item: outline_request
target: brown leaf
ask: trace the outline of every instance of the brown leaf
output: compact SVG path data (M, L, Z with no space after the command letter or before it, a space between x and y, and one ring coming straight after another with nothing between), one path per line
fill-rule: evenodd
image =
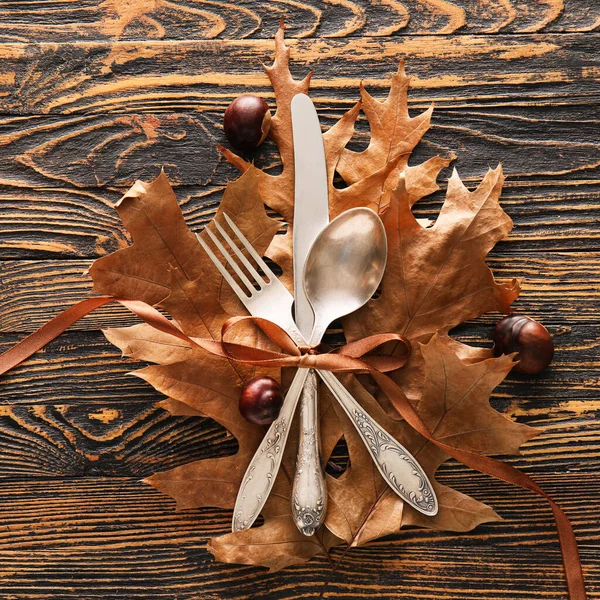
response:
M406 336L412 341L430 337L439 329L447 329L492 310L508 312L511 303L518 296L519 286L517 280L507 284L497 284L484 258L498 240L502 239L512 227L512 221L500 207L498 200L504 178L500 167L489 171L483 181L473 193L463 186L455 170L449 182L446 200L434 225L428 228L421 227L410 210L410 197L401 181L383 218L388 238L388 262L381 288L381 297L371 301L345 322L345 333L351 339L357 339L369 334L393 331Z
M345 147L354 132L354 126L358 113L355 107L325 135L330 181L330 201L334 215L353 207L364 205L381 213L388 206L390 192L395 189L402 174L406 174L406 186L413 203L438 188L435 181L441 168L447 166L454 156L447 159L436 157L417 167L407 167L410 154L429 128L433 106L412 119L408 112L407 93L410 79L404 73L404 62L400 61L398 71L392 75L389 94L383 102L372 97L361 84L361 107L369 123L370 139L368 147L363 152L355 152ZM333 188L333 169L339 173L348 186L344 189ZM333 144L331 138L337 138Z
M137 181L118 203L116 209L123 223L132 235L133 245L96 260L89 271L94 283L93 292L124 298L142 300L153 306L169 295L171 277L170 270L174 267L179 269L184 276L191 280L201 277L203 273L201 265L205 262L205 255L193 234L187 227L173 191L163 170L155 181L148 183Z
M248 422L242 417L238 409L239 390L242 383L227 361L212 356L201 350L145 324L128 328L112 329L105 332L108 339L122 350L124 354L138 360L159 363L133 373L170 398L171 403L175 401L176 414L181 414L180 405L185 405L194 412L213 419L222 425L239 440L239 450L234 456L207 460L188 464L168 472L156 474L146 481L177 499L179 508L206 506L232 507L246 466L264 434L263 429ZM190 481L196 482L194 486L190 486Z
M257 174L260 195L271 208L279 213L289 225L285 235L276 237L266 254L283 269L282 280L291 290L293 286L291 252L292 243L294 184L294 160L291 115L291 100L298 93L308 93L311 72L301 80L294 79L289 69L290 49L284 44L284 28L283 23L278 30L275 39L275 58L272 65L263 67L269 78L275 93L277 108L271 122L269 136L276 144L281 157L282 167L281 174L274 176L262 171ZM249 163L229 150L222 148L225 158L243 172L250 168Z
M491 393L507 375L515 364L512 356L504 356L471 362L470 357L463 358L456 352L457 344L448 337L435 335L428 344L421 346L426 376L422 395L414 407L435 438L459 448L485 454L518 454L520 446L537 434L537 430L510 420L492 408L489 402ZM493 510L469 497L435 482L435 489L440 501L440 509L436 517L424 517L409 506L405 507L403 525L419 525L425 527L457 531L469 530L481 523L499 519ZM439 467L449 456L405 425L400 437L419 461L431 479Z
M303 563L318 555L327 555L328 550L333 546L339 544L339 540L328 531L322 528L316 535L308 537L299 532L289 516L271 517L263 526L214 538L209 541L207 548L217 559L223 562L243 564L249 564L268 567L271 573L292 565Z
M402 157L398 169L403 170L407 165L409 155L429 127L433 107L413 118L409 117L407 97L409 78L405 76L403 60L401 61L397 72L392 75L389 95L383 102L372 97L361 84L361 107L369 122L370 132L369 146L363 152L355 152L346 148L342 150L337 169L346 183L351 184L369 176L373 169L379 169L396 157Z
M435 517L426 517L409 506L405 507L402 526L417 526L432 529L457 532L471 531L480 524L501 521L501 517L489 506L476 500L469 496L447 486L441 485L435 478L432 482L438 499L439 511Z
M188 335L220 339L221 326L230 316L246 312L186 225L166 175L162 175L150 184L139 182L124 196L117 208L134 241L133 245L96 262L90 270L97 292L144 300L150 303L160 303ZM211 418L222 425L238 440L239 448L235 455L194 462L148 478L147 482L175 498L179 509L204 506L233 507L241 479L249 462L264 434L264 429L246 422L237 408L241 386L258 372L256 368L216 357L143 324L132 327L105 331L107 338L128 356L156 364L134 373L170 398L160 404L175 414L200 415ZM273 495L263 514L274 519L244 535L247 540L267 535L272 531L294 542L284 550L253 553L255 563L274 569L306 559L317 552L326 553L322 542L309 539L298 532L291 518L289 483L283 470ZM258 252L264 252L279 228L279 223L267 217L259 191L259 171L250 165L240 179L228 185L216 217L223 224L224 211L233 219ZM254 327L246 332L243 341L261 346L266 342ZM279 377L279 370L263 369L259 373ZM229 541L214 542L223 552ZM328 534L329 544L335 539Z
M380 212L389 202L389 194L401 173L407 172L407 182L413 203L420 198L438 189L436 179L440 170L449 164L453 157L445 158L436 157L414 167L408 167L408 157L429 127L432 108L413 118L408 115L407 98L408 80L401 61L397 74L392 75L389 97L383 101L376 100L361 85L361 100L323 135L327 167L330 214L331 219L349 208L365 206ZM283 269L282 281L291 289L292 283L292 247L294 184L293 141L291 122L291 100L297 93L308 93L310 74L300 81L293 78L289 70L290 49L284 45L284 30L281 26L276 35L275 59L272 65L265 68L274 89L277 108L269 135L275 141L280 154L283 168L281 174L274 176L260 171L258 175L260 193L270 207L282 215L288 226L286 235L275 237L266 254ZM371 127L371 142L364 152L356 153L345 148L354 133L354 126L362 107ZM251 164L227 149L222 149L226 159L244 173ZM334 187L334 176L337 170L348 185L344 190Z
M382 213L389 241L388 265L379 297L343 322L349 341L382 331L403 334L414 343L408 366L392 375L436 437L454 446L482 453L513 453L536 432L505 418L490 407L489 396L514 365L511 357L492 358L490 350L466 346L447 336L450 328L491 310L507 311L519 292L518 282L498 284L484 261L487 254L513 225L498 203L503 181L501 168L489 171L475 192L466 190L455 171L448 183L446 200L435 222L415 219L411 209L415 202L439 189L436 178L455 156L432 158L421 164L408 166L409 155L429 128L432 108L412 118L408 113L408 81L401 63L385 100L376 100L361 86L361 100L323 135L327 166L331 218L350 207L367 206ZM328 477L330 503L325 528L309 539L298 532L291 518L290 499L297 441L297 424L293 424L281 469L262 514L265 523L246 531L227 534L209 541L209 549L219 560L280 569L326 553L342 541L356 547L408 525L463 531L500 517L489 507L434 480L436 470L449 457L401 421L390 404L364 376L343 378L359 402L382 426L411 450L429 475L438 494L440 512L435 518L421 516L388 489L350 421L324 388L319 395L323 458L326 462L340 437L346 438L351 465L339 479ZM187 226L164 172L152 183L137 182L116 207L133 240L133 245L96 261L90 269L96 292L158 304L186 334L219 339L222 325L229 317L246 312ZM239 447L235 455L198 461L149 477L148 482L176 499L178 508L210 506L233 508L241 478L265 430L243 420L237 407L240 388L251 377L264 373L288 381L292 373L250 367L219 358L144 325L107 331L106 336L128 356L154 364L135 373L167 397L160 405L174 414L212 418L236 437ZM269 134L280 151L283 172L273 177L222 147L224 155L243 175L228 185L215 219L224 225L223 212L231 216L259 253L269 256L283 269L282 281L291 288L294 181L293 146L290 108L293 95L308 92L310 74L300 81L292 78L282 26L276 34L274 63L266 71L273 86L277 107ZM370 124L370 143L362 153L348 150L361 109ZM239 333L239 341L265 347L271 344L253 327ZM287 225L286 235L276 235L281 225L265 213L265 203L280 214ZM339 190L333 183L337 172L347 185ZM212 246L205 230L201 235Z
M486 255L496 243L510 231L513 223L500 206L498 200L504 178L500 167L490 171L475 191L469 192L464 186L455 171L448 183L446 200L433 226L425 228L415 218L411 210L411 197L401 179L383 219L388 237L388 262L381 288L381 296L344 320L344 330L348 339L353 340L372 334L392 331L408 337L413 344L413 354L407 366L391 376L409 398L416 401L423 386L424 368L417 342L426 343L437 330L446 331L463 322L491 311L508 312L513 301L519 294L520 287L516 279L506 285L497 283L485 262Z
M149 367L133 373L152 384L155 389L170 397L160 405L176 414L205 416L211 418L225 427L239 441L239 449L235 455L193 462L149 477L145 481L176 499L178 510L208 506L233 508L243 474L264 434L264 428L249 424L238 411L239 387L227 361L215 358L144 324L127 328L107 330L106 334L109 340L122 349L124 354L143 361L158 362L164 359L163 364ZM211 540L208 548L220 560L250 564L267 567L272 571L307 560L317 554L325 554L333 544L339 544L339 540L328 532L322 531L309 539L298 531L291 517L291 475L293 471L297 438L297 423L293 423L281 470L270 497L262 512L265 519L264 525L242 532L228 534ZM327 431L329 441L324 446L324 457L326 461L341 434L336 416L332 412L329 398L325 393L321 398L320 416L322 429Z
M311 536L306 536L298 530L291 516L291 483L293 475L297 437L288 441L281 468L267 502L261 513L264 518L264 524L242 531L227 534L211 539L207 548L218 559L224 562L232 562L267 567L273 572L291 565L302 563L317 555L327 556L330 548L340 543L339 539L323 528ZM297 431L298 422L293 422L292 432Z
M361 545L373 539L399 531L402 520L402 501L395 496L393 502L380 502L386 493L387 485L379 473L362 440L338 403L334 402L333 406L342 427L350 458L350 466L338 479L328 476L327 483L329 498L325 525L331 532L351 545ZM376 421L393 434L400 425L390 420L375 400L353 376L346 376L341 379L356 399Z

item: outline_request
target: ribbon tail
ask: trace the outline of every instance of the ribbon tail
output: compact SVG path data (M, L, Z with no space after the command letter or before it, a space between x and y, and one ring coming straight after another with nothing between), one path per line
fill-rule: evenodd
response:
M25 360L53 340L78 321L100 307L113 302L118 302L124 306L145 322L154 328L179 338L192 344L199 345L192 339L179 330L175 325L154 308L145 302L121 299L108 296L99 296L80 301L53 318L0 356L0 376Z
M86 299L68 308L22 340L0 356L0 376L28 358L62 333L77 321L98 308L112 302L115 298L103 296Z
M414 408L397 384L386 375L372 368L371 373L381 388L386 394L399 413L411 427L428 440L465 465L478 471L492 476L531 491L543 497L549 504L552 510L561 547L562 559L570 600L587 600L580 557L574 532L567 516L551 497L532 479L527 475L519 470L498 460L448 445L435 439Z

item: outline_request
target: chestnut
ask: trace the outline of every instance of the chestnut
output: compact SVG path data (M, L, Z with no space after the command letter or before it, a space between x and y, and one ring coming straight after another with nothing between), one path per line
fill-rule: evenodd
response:
M263 99L253 95L246 94L238 97L226 109L224 117L224 132L229 141L235 148L246 151L254 149L262 143L269 133L271 122L271 114L267 103Z
M254 424L265 425L271 424L278 416L283 403L283 398L279 383L271 377L263 376L259 376L249 381L244 387L241 392L239 402L239 410L246 420Z
M495 345L495 355L517 352L519 362L515 367L515 371L528 374L537 374L544 370L551 362L554 352L554 346L552 337L546 328L538 322L528 317L512 313L500 320L495 327L493 338Z

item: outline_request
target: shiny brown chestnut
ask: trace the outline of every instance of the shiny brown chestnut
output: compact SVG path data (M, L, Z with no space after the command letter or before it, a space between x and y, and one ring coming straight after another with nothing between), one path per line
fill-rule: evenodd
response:
M517 353L519 362L515 367L515 371L528 374L537 374L544 370L550 363L553 357L554 351L553 339L547 329L538 322L528 317L514 313L505 317L498 322L495 328L493 337L495 345L495 355Z
M279 383L271 377L263 376L259 376L249 381L242 390L239 401L239 408L240 412L245 419L254 424L267 425L273 422L279 414L283 403L283 398Z
M262 143L269 133L271 122L271 114L267 103L263 99L253 95L246 94L238 97L226 109L224 117L224 131L228 140L235 148L246 151L254 149Z

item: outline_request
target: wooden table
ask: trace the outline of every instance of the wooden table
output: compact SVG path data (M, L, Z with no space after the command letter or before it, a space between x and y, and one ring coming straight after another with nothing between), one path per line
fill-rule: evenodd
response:
M281 15L287 20L295 74L315 70L313 95L323 123L328 126L356 101L359 80L382 97L398 57L405 57L413 82L409 106L416 111L436 101L432 127L413 160L454 150L460 175L473 187L488 167L501 161L508 176L502 203L517 225L489 260L498 277L524 277L523 293L515 308L543 321L556 337L557 353L553 367L537 378L512 375L495 392L494 405L509 416L544 430L512 463L535 477L565 508L578 535L590 597L600 597L600 424L599 296L600 234L599 44L600 6L597 0L328 0L217 2L189 0L34 0L0 3L0 342L3 350L91 289L82 273L94 258L121 248L128 240L112 205L137 178L150 180L164 164L191 227L199 230L214 213L225 183L237 174L218 154L224 108L243 90L273 96L259 64L272 56L272 39ZM0 382L0 598L111 598L226 599L317 598L430 599L562 599L566 597L557 540L549 509L536 497L453 464L443 467L443 481L495 507L506 520L460 535L411 530L351 551L335 574L322 559L272 575L256 568L217 564L205 549L206 539L229 528L230 512L210 509L175 513L173 501L140 481L144 476L198 459L234 451L226 431L204 418L174 418L154 406L160 395L127 372L136 367L105 340L99 328L134 322L121 310L112 307L86 319ZM460 339L486 343L495 314L460 329ZM257 164L276 168L277 156L267 145ZM444 194L422 203L420 213L436 214Z

